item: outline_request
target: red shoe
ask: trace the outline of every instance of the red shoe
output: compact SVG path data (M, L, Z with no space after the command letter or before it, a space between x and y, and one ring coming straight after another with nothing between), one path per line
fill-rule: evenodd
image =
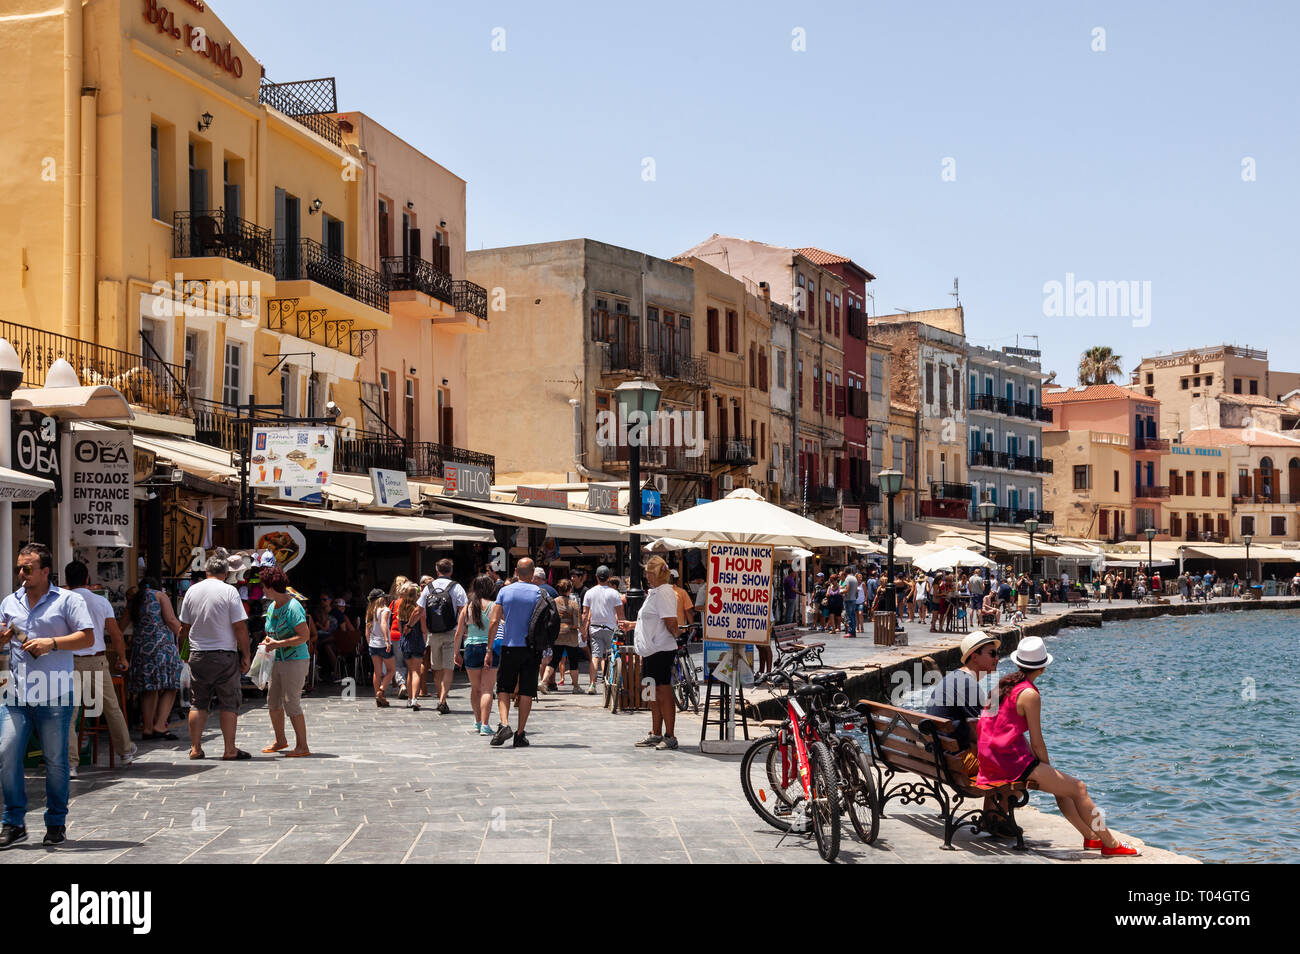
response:
M1085 839L1083 845L1083 850L1099 850L1103 849L1103 842L1099 839Z
M1103 856L1136 856L1141 854L1141 850L1131 846L1126 843L1120 842L1113 848L1108 848L1102 847L1101 852Z

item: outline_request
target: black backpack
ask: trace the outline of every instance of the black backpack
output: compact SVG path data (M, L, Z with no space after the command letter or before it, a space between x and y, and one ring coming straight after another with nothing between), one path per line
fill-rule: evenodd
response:
M430 583L427 591L425 612L427 630L432 633L445 633L456 629L457 616L451 591L456 584L448 579L448 585L440 589L435 589L434 583Z
M561 626L561 617L553 599L544 591L539 589L539 598L530 617L526 640L529 649L539 655L554 645L558 637Z

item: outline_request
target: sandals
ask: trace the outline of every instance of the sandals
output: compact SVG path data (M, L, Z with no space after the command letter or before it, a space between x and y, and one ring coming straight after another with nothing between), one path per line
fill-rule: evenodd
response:
M205 754L201 749L196 753L191 751L189 755L189 760L198 760L207 759Z
M297 758L308 757L313 754L309 751L305 751L301 752L294 750L284 752L284 757L289 758Z
M222 756L222 760L227 761L232 761L249 760L253 757L249 753L237 748L235 756Z
M272 754L289 748L289 744L287 742L283 744L275 743L261 750L263 754Z

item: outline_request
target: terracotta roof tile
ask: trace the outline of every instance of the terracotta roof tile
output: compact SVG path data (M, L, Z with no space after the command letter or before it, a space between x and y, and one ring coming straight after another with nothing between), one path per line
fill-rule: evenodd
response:
M818 266L847 263L870 276L870 280L875 280L869 271L847 257L813 247L802 247L794 250Z
M1237 394L1225 392L1218 396L1219 400L1245 405L1274 408L1284 410L1292 410L1288 406L1266 396L1260 395Z
M1062 404L1067 402L1124 399L1136 399L1155 404L1159 403L1158 399L1148 397L1144 394L1113 384L1084 386L1042 392L1042 404Z

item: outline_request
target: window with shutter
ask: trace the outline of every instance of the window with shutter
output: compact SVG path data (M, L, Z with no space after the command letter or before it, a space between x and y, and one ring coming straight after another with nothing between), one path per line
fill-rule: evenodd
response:
M749 387L754 388L758 387L757 378L757 353L755 344L751 343L749 350Z
M719 317L717 308L708 308L706 313L707 315L707 346L710 353L719 353Z
M821 383L820 368L815 365L813 369L812 381L813 387L813 410L820 410L821 404Z
M738 320L736 311L728 310L726 314L726 337L727 353L739 354L738 335Z

